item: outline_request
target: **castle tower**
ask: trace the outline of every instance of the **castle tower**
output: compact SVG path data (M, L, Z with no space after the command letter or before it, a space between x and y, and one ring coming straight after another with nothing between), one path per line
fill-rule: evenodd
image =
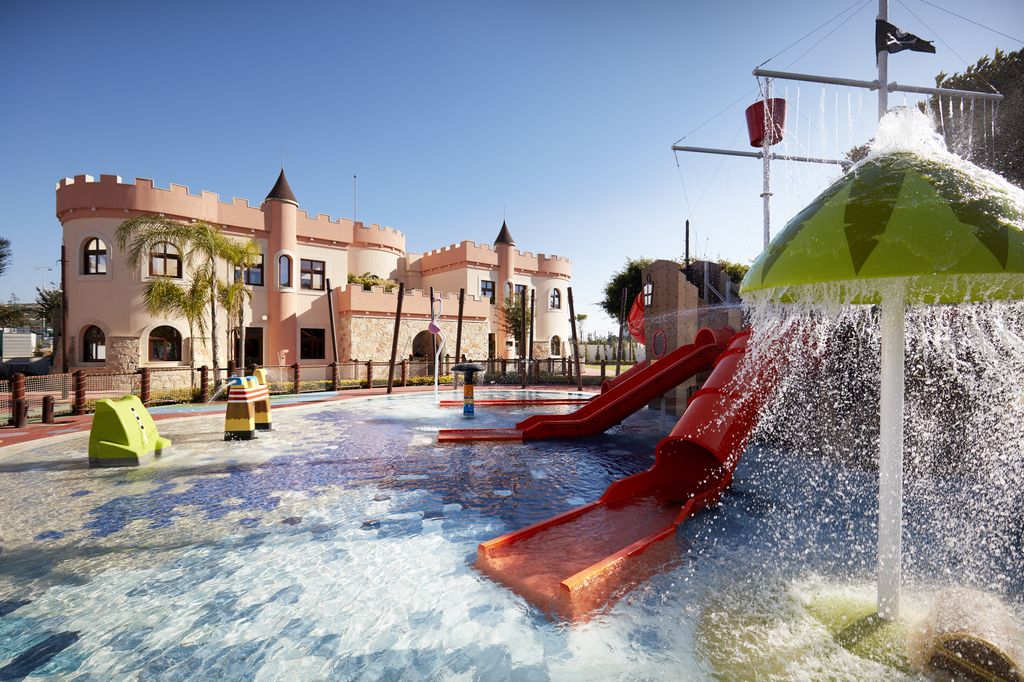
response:
M514 286L513 279L515 272L515 243L504 219L500 231L494 242L494 246L498 257L498 269L499 281L497 285L497 323L495 333L496 351L499 356L510 357L510 348L507 344L509 337L505 331L502 318L509 292L514 296Z
M266 364L290 364L298 361L298 333L296 313L296 301L299 269L297 245L297 201L283 169L261 208L268 233L268 250L270 279L267 283L268 334Z

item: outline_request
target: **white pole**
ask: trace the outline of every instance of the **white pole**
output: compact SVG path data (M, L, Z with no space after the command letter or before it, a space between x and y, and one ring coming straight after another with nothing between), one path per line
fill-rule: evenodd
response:
M887 111L888 107L888 82L887 65L888 51L884 49L877 53L878 89L878 118L881 119ZM888 5L888 0L879 0L879 6L878 19L888 21L887 9Z
M904 393L905 313L902 295L882 302L881 311L881 369L878 549L878 587L877 602L879 617L888 620L898 619L900 606L903 469L903 415Z
M774 122L771 109L769 107L769 100L771 96L771 83L770 79L765 79L764 98L764 122L762 151L763 163L763 190L762 194L763 202L763 248L767 249L770 242L770 199L771 195L770 188L770 140L773 133Z

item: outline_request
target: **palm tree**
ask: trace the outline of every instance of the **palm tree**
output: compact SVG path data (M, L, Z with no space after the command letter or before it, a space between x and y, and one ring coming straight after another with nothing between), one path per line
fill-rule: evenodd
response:
M252 295L251 290L245 285L245 269L254 266L261 261L262 255L259 245L251 239L241 241L237 240L229 240L223 252L223 256L228 263L231 270L238 269L241 276L230 283L220 287L219 296L221 300L221 304L226 310L229 323L237 319L238 325L238 335L240 352L239 364L244 366L245 358L245 307L247 302L251 301ZM230 334L228 343L230 349Z
M156 316L174 315L185 319L189 329L190 345L190 366L195 370L195 349L196 331L205 336L206 329L205 320L206 304L209 297L207 280L193 273L185 287L179 286L175 281L165 278L156 278L146 283L143 293L144 303L148 312ZM192 381L194 387L195 377L193 370Z
M231 357L231 342L232 332L237 332L242 353L239 363L240 368L244 363L244 351L245 305L251 298L251 292L242 279L230 283L218 282L218 301L227 314L229 324L226 333L226 340L229 350L228 356ZM232 328L237 322L237 329Z
M227 254L234 253L234 242L211 225L202 220L187 224L163 216L143 215L124 221L117 230L116 240L120 249L125 252L130 266L136 269L157 245L169 243L176 247L183 256L182 268L189 265L192 269L192 279L205 284L205 303L209 304L212 363L216 377L219 369L219 346L217 317L218 307L218 284L217 261Z

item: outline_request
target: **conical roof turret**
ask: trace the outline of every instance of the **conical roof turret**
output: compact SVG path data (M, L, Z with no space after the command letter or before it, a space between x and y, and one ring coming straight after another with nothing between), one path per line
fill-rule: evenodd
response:
M267 196L265 200L278 200L292 203L297 205L297 200L288 182L283 167L275 184Z
M498 235L494 242L494 246L501 245L506 245L515 246L515 243L504 219Z

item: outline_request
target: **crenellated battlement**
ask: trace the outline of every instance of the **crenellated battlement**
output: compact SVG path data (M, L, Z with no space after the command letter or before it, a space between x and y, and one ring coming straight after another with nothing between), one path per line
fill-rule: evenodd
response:
M223 201L219 194L205 190L194 190L186 185L171 183L164 189L148 178L135 178L134 182L126 182L120 175L102 174L98 177L82 174L63 178L56 183L56 214L61 222L83 217L124 219L130 215L156 214L189 221L201 220L228 230L255 235L267 232L269 224L264 214L267 205L236 197ZM409 258L409 265L415 264L423 274L437 273L466 266L498 268L500 251L490 244L466 240L434 249L421 254L406 254L406 233L390 226L364 222L299 208L296 217L297 237L308 242L323 240L342 247L366 248L394 253ZM570 259L561 256L515 250L515 271L525 274L549 275L559 278L570 278L571 272Z
M259 204L253 206L248 199L235 197L230 202L221 200L218 193L202 190L197 193L188 186L170 182L167 188L158 187L152 178L135 178L135 182L125 182L120 175L101 174L98 181L93 175L83 174L72 177L65 177L58 181L55 188L58 193L64 188L75 186L92 185L93 187L87 189L116 187L120 188L135 188L169 193L175 195L198 198L231 206L237 206L259 210Z
M335 293L338 313L366 316L393 316L397 305L398 287L386 292L384 285L377 285L368 290L357 284L348 284L344 289L338 288ZM403 298L403 317L429 318L431 309L429 291L421 289L406 289ZM491 308L489 300L484 300L478 295L466 293L464 312L465 318L483 320L489 317ZM458 292L438 292L434 295L442 301L442 317L446 319L456 317L458 309Z
M152 179L136 178L134 182L126 182L118 175L101 174L97 180L94 176L83 174L64 178L56 183L57 218L63 221L73 219L77 211L88 211L89 217L108 217L150 213L188 220L202 220L221 227L245 230L255 233L267 231L262 202L253 203L243 198L232 198L230 202L221 200L219 194L205 190L196 191L186 185L171 182L167 188L158 187ZM327 214L297 209L297 231L300 238L329 240L334 243L384 249L405 254L405 234L393 227L374 224L367 225L349 218L335 218Z

